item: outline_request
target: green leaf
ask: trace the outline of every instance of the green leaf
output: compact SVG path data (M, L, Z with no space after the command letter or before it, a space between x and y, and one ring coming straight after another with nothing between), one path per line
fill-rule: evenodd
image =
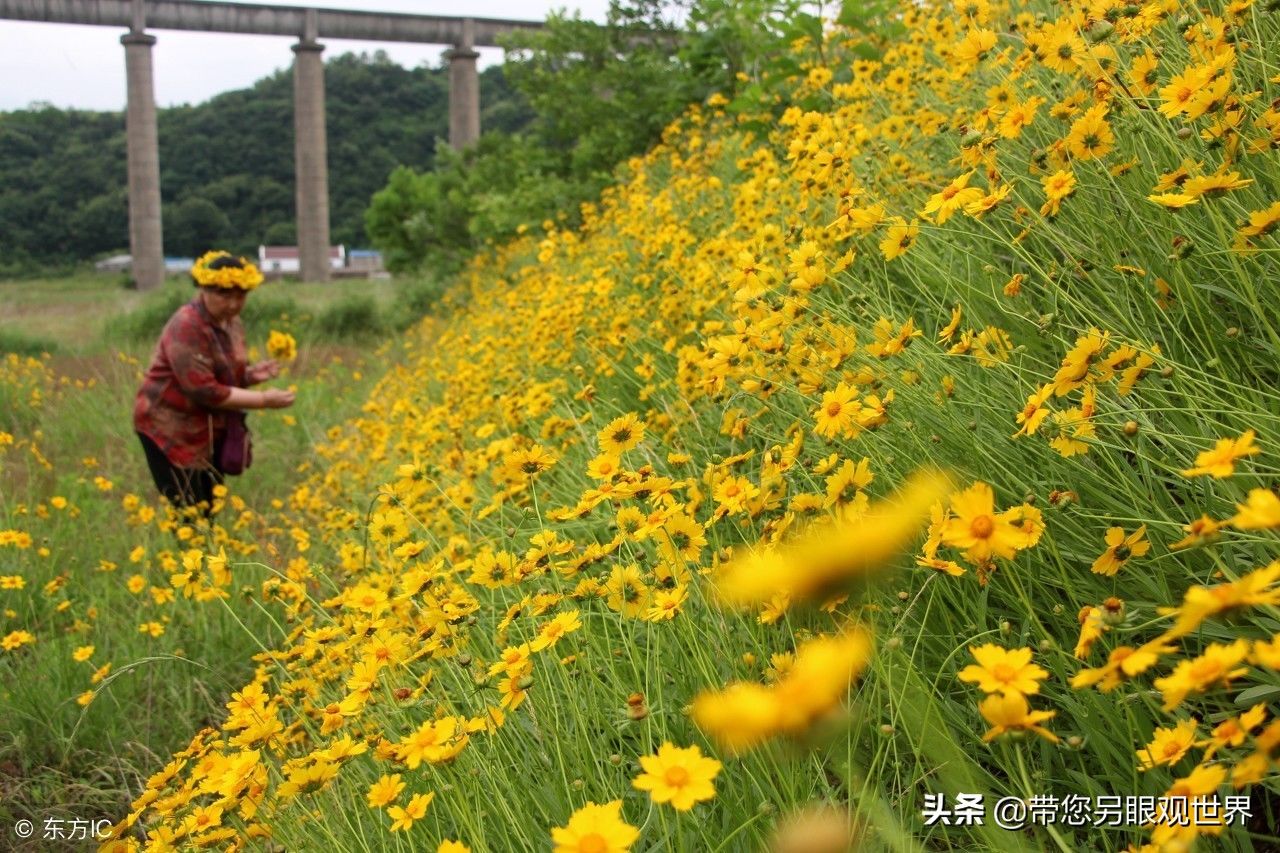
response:
M1280 685L1257 685L1243 691L1235 697L1235 705L1243 707L1251 706L1260 702L1268 702L1280 697Z

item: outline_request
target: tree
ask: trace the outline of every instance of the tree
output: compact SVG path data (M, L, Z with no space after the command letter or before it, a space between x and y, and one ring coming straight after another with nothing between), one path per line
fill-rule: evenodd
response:
M231 232L231 222L226 214L209 200L196 196L190 196L177 204L165 206L162 215L166 254L187 257L197 257L210 249L219 247L235 237Z

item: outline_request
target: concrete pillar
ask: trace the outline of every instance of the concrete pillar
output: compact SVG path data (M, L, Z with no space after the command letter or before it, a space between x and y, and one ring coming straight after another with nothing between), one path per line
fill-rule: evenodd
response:
M449 83L450 107L450 145L457 150L476 142L480 134L480 99L477 61L479 54L474 48L474 21L466 18L463 22L463 38L457 45L445 52L444 57L449 60L450 79Z
M152 60L152 48L157 39L136 29L120 38L125 48L127 88L126 126L131 265L134 282L138 290L150 290L162 286L164 278L158 138Z
M324 47L305 35L303 40L291 47L294 53L294 100L296 199L296 221L300 260L300 276L303 281L327 281L330 277L330 235L323 65L321 54Z

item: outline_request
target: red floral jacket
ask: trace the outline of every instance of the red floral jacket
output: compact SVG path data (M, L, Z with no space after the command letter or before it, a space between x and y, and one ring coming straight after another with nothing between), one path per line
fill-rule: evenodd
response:
M180 467L203 467L211 462L215 438L225 427L225 414L215 407L230 395L232 387L246 387L247 353L243 327L238 317L232 319L225 331L216 325L198 297L176 311L164 328L135 401L134 424L136 430L152 439L174 465Z

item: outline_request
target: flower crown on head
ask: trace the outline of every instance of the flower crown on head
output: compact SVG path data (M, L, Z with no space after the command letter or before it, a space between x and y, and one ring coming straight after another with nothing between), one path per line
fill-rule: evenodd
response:
M247 291L257 287L264 279L258 268L244 257L236 258L226 251L214 250L206 253L195 262L191 269L191 276L199 286L211 286L226 289L238 288ZM240 266L213 264L223 258L239 261Z

